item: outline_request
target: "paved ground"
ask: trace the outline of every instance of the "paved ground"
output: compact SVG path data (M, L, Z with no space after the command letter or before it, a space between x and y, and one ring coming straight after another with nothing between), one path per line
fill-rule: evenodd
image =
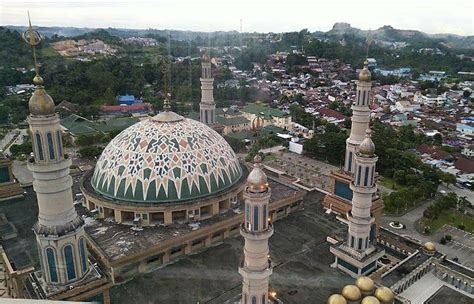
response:
M290 175L301 179L304 184L322 189L327 191L329 186L329 179L328 175L333 171L338 169L338 168L330 164L307 157L303 155L299 155L295 153L276 153L272 155L276 158L269 161L265 161L265 164L276 169L283 171Z
M406 214L400 217L392 216L383 216L381 220L381 226L393 232L405 235L420 241L422 243L429 241L431 241L435 243L438 250L443 253L447 254L448 258L452 259L454 258L458 258L460 263L472 268L474 268L474 235L462 231L462 234L453 232L456 228L452 231L445 231L444 228L438 230L436 233L429 235L419 233L416 228L416 222L422 217L424 209L432 202L429 201L412 210ZM406 226L406 229L399 230L391 228L388 224L393 221L398 221ZM449 242L445 245L440 244L439 241L445 234L449 234L453 236L453 242Z
M325 303L329 295L336 292L340 292L341 287L353 281L350 277L328 266L333 262L333 258L329 251L329 246L324 240L329 233L345 231L346 227L325 214L320 205L321 194L311 193L305 199L305 210L293 214L282 220L275 223L275 232L270 241L271 256L275 266L274 273L271 278L271 289L278 293L278 297L286 303ZM236 296L240 291L241 278L238 272L238 266L243 254L242 249L243 239L239 236L227 240L223 243L200 253L185 257L173 264L151 273L142 275L127 283L113 288L111 293L112 303L222 303Z

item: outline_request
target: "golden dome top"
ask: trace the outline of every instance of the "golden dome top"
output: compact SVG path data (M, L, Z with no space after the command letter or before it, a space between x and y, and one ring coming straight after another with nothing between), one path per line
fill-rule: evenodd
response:
M394 299L394 294L390 288L382 286L382 287L377 288L374 295L375 295L375 297L383 303L392 303Z
M371 138L372 131L370 130L372 129L367 129L366 132L366 136L359 146L359 151L362 155L367 156L373 156L375 152L375 146Z
M210 58L208 52L208 50L206 49L203 54L202 59L203 62L210 62Z
M44 83L43 79L40 75L36 75L33 79L33 83L36 85L42 85Z
M49 115L54 114L55 110L55 105L53 99L47 93L41 85L37 85L35 90L30 99L28 105L30 114L35 115ZM35 78L36 82L42 82L41 77L37 76Z
M342 295L338 294L334 294L330 296L327 301L327 304L347 304L347 302L345 298Z
M268 182L266 174L262 171L260 163L261 163L261 158L259 154L257 154L254 158L254 167L252 171L250 173L247 178L247 184L251 192L264 192L268 190Z
M370 278L366 276L360 276L356 281L356 286L360 289L362 293L371 293L373 290L375 286L373 280Z
M368 63L367 58L364 62L364 66L362 70L360 71L359 76L359 80L362 81L368 82L371 81L371 73L368 68Z
M380 304L380 302L376 297L372 296L368 296L364 298L361 302L361 304Z
M346 285L342 290L342 294L345 299L351 301L356 301L360 300L362 296L360 290L357 286L353 285Z
M423 245L423 249L427 251L428 252L435 252L436 250L436 249L435 245L431 242L427 242Z

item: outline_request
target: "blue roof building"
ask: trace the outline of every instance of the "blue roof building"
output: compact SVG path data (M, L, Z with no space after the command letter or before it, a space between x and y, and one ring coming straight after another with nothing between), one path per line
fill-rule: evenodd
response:
M136 100L134 95L121 95L117 97L117 103L120 105L131 105L136 103L140 101Z

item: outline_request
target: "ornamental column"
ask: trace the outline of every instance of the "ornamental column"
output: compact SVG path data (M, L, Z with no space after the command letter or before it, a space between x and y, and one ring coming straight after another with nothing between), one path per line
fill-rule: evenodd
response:
M268 240L273 233L273 228L268 218L268 205L271 194L271 190L268 184L267 178L261 167L260 163L261 159L258 155L255 160L254 167L247 179L247 185L244 193L245 205L245 219L241 229L241 235L245 238L244 253L244 260L239 270L243 280L241 304L263 304L268 302L268 294L269 278L272 273L272 266L268 256L269 256Z
M346 172L355 173L355 155L360 144L364 140L365 130L369 129L370 117L370 110L369 106L371 87L371 74L368 68L368 61L366 59L363 68L359 74L359 79L357 82L356 99L352 106L353 113L351 119L351 130L349 138L346 141L345 170Z
M214 79L212 76L212 65L209 57L206 50L202 58L202 75L200 79L201 83L201 90L200 115L200 122L209 125L215 124L215 112L216 106L214 101L213 92L213 85Z

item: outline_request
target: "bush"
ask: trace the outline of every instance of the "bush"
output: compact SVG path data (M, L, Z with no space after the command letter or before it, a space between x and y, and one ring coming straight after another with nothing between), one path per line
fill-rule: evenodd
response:
M445 237L442 237L440 241L440 243L444 245L445 243L446 245L446 241Z
M464 230L465 230L465 225L463 224L459 224L458 227L459 229Z
M452 240L452 236L450 235L445 235L445 240L447 241L451 241Z

